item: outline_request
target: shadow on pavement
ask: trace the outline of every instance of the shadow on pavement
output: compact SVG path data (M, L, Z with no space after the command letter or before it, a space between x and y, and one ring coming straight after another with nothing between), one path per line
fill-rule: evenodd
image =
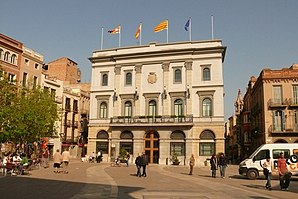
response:
M128 194L139 190L141 189L137 187L130 187L118 186L118 189L121 190L121 197L115 193L111 194L112 190L111 185L107 184L100 184L82 183L65 181L53 180L38 179L30 178L25 178L13 176L0 177L0 188L1 198L18 199L20 198L25 199L32 199L36 198L49 199L66 199L70 198L77 199L85 199L90 198L94 199L109 198L115 198L132 199L132 197Z

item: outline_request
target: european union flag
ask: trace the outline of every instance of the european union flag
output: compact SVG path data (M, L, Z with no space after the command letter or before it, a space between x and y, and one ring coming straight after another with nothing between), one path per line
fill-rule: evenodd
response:
M187 32L188 30L189 32L190 20L189 18L184 27L184 28Z

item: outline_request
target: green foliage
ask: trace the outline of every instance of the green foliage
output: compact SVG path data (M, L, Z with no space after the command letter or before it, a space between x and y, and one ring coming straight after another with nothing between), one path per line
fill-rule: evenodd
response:
M0 114L0 142L10 141L14 143L21 143L39 141L43 137L52 137L56 135L55 123L59 118L57 105L54 101L49 92L44 91L39 88L30 89L23 87L19 88L5 80L0 80L0 107L1 105Z
M120 157L121 160L125 160L127 153L127 151L123 148L121 148L119 153Z

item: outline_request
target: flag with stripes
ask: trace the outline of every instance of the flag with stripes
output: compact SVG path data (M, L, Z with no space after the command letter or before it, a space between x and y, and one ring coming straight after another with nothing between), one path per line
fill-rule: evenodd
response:
M163 30L168 29L168 20L165 20L163 21L157 25L154 29L154 32L159 32Z
M112 30L109 30L108 33L113 34L119 34L121 30L121 26L119 24L119 26Z
M140 35L142 26L142 23L140 23L138 27L138 29L136 33L135 34L135 38L138 39Z

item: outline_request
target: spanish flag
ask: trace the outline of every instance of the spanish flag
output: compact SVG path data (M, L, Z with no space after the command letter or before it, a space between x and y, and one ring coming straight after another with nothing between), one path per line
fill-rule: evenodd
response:
M109 30L108 33L113 34L119 34L121 30L121 26L119 24L119 26L112 30Z
M165 20L163 21L157 25L154 29L154 32L159 32L168 28L168 20Z
M142 23L140 23L138 27L138 29L136 33L135 32L135 37L137 40L140 36L142 25Z

